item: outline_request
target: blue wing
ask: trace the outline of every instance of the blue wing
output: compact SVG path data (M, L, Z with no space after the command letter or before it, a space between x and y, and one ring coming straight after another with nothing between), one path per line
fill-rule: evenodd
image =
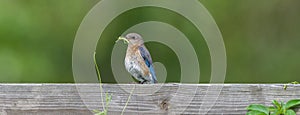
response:
M157 81L155 72L152 64L152 60L151 56L149 52L144 45L142 46L140 46L139 49L140 53L144 60L146 64L149 69L150 72L152 76L152 79L155 80L151 82L156 83Z
M143 58L145 62L148 67L149 69L152 64L152 60L149 52L144 46L140 46L139 49L140 53Z

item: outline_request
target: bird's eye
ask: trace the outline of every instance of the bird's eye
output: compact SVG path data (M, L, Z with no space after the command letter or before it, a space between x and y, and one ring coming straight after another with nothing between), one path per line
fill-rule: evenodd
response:
M130 37L133 39L136 39L136 37L134 36Z

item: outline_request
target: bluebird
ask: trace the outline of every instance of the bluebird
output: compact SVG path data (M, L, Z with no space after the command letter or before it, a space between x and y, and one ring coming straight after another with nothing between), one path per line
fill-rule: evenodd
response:
M118 40L122 39L128 43L128 45L125 58L125 67L128 72L137 80L142 84L152 84L157 83L157 80L154 68L152 63L152 59L150 54L146 47L145 48L144 42L141 36L142 35L140 35L136 33L129 33L125 37L120 37Z

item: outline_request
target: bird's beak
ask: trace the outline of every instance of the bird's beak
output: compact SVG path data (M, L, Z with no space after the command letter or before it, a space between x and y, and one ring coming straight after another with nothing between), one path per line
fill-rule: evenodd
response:
M124 41L124 44L129 44L129 40L128 40L124 37L120 36L117 40L116 42L120 41L120 40Z

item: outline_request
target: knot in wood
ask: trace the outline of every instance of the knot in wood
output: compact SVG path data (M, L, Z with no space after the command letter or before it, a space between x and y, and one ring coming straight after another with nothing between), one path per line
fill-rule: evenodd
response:
M168 111L169 107L169 103L167 99L163 100L160 104L160 109L166 111Z

